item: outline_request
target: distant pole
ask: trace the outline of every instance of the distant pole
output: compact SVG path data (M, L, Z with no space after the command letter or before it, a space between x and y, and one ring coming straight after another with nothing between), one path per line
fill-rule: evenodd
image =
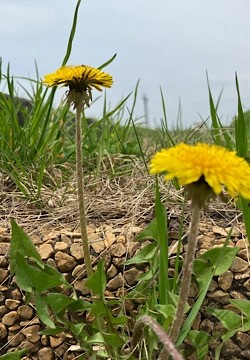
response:
M142 100L143 100L144 111L145 123L145 124L148 128L149 125L149 119L148 104L148 99L144 93Z

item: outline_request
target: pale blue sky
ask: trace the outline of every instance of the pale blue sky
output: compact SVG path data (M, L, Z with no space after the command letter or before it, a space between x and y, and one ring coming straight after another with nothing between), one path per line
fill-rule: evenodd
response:
M107 90L107 99L114 106L130 92L134 90L136 82L140 78L140 84L136 112L138 116L143 115L142 95L147 95L151 123L159 123L162 113L161 99L159 87L162 87L165 98L169 123L174 125L178 112L179 98L181 99L183 124L189 125L199 120L199 114L205 119L209 114L208 94L206 80L207 69L215 100L222 88L224 89L219 112L224 123L228 123L237 111L237 99L235 87L235 70L238 75L244 108L250 108L250 0L170 0L83 0L81 4L76 35L69 64L85 64L97 67L117 52L116 60L104 70L114 77L114 86ZM40 76L58 69L64 56L76 2L72 0L0 0L0 55L3 60L3 71L10 61L11 73L18 76L34 76L34 58L38 65ZM99 101L88 111L88 115L100 115L103 101ZM95 91L94 99L100 94Z

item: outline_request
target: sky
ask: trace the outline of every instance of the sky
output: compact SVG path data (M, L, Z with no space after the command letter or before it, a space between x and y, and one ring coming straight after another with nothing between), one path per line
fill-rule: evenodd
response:
M104 0L82 0L80 7L76 33L70 58L68 64L76 65L83 64L98 67L117 53L116 59L103 70L113 75L114 83L112 88L106 90L107 101L111 109L130 93L135 91L136 84L140 79L134 116L140 118L142 123L145 119L143 96L147 98L148 114L150 126L159 126L163 113L163 109L160 89L162 89L169 126L175 127L180 107L183 126L189 126L209 116L208 90L206 72L215 103L223 90L218 112L223 124L229 124L237 112L237 95L235 83L235 72L238 77L243 105L245 109L250 109L250 24L249 20L250 0ZM76 0L0 0L0 57L2 57L2 72L5 73L9 62L11 76L35 77L35 61L37 64L40 77L59 68L63 60L72 23ZM100 117L103 106L103 96L87 110L86 115ZM133 92L127 103L124 116L128 118L133 98ZM65 90L59 90L57 99L62 98ZM95 100L101 94L97 91L93 93ZM18 94L23 97L24 93L20 87ZM28 83L20 82L23 86L30 87ZM0 87L4 88L4 80Z

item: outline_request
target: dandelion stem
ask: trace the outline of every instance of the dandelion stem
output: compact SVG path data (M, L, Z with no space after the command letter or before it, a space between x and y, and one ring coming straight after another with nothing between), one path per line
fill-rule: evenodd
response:
M199 224L201 209L199 204L193 200L193 210L190 231L188 240L188 244L186 256L184 266L178 303L175 318L172 327L170 331L170 335L173 341L176 342L179 332L184 320L183 318L185 307L188 297L191 281L193 266L197 244L197 239Z
M133 350L136 351L136 346L137 346L141 336L144 325L145 325L149 326L158 337L161 342L166 350L172 357L175 360L184 360L182 356L177 350L172 340L166 333L159 323L154 319L149 316L145 315L138 319L137 321L134 329L133 336L131 342Z
M88 278L93 272L90 255L86 224L85 208L84 197L84 188L82 168L82 136L81 117L81 113L83 109L83 102L80 102L76 107L76 166L77 174L78 196L79 213L80 221L81 237L87 274Z

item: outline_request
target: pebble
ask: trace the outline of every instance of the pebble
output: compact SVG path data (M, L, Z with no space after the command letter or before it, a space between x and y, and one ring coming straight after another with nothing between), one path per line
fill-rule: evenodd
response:
M62 272L67 272L71 270L76 266L76 262L75 258L63 252L59 251L55 253L55 261L59 270Z
M107 288L110 290L116 290L124 285L124 279L121 273L120 273L117 275L107 283Z
M8 309L12 310L16 310L20 304L20 300L8 299L6 299L5 304Z
M70 244L68 244L64 241L60 241L56 242L54 247L55 251L64 251L68 249L68 245Z
M113 265L115 264L111 264L107 271L107 275L108 279L110 279L116 276L118 272L117 268Z
M117 244L115 244L111 245L110 250L111 257L112 256L117 257L121 257L126 254L126 248L123 244L119 243Z
M9 270L1 269L0 267L0 283L2 283L8 278L9 274Z
M38 356L38 360L54 360L55 358L53 349L52 349L48 347L43 347L45 348L42 348L38 351L37 356Z
M105 248L106 248L103 240L99 235L95 233L92 233L88 235L88 237L89 243L96 253L98 254L105 250Z
M240 273L238 272L243 273L249 268L249 263L244 260L237 256L238 257L235 257L234 261L230 268L233 272Z
M54 254L54 250L51 244L44 244L40 245L38 250L43 261L44 260L45 260L49 258Z
M11 346L16 346L20 345L25 338L25 336L21 333L20 332L16 334L14 333L9 332L8 334L8 338L7 338L9 343L10 343Z
M139 275L140 275L144 272L143 271L138 269L134 267L133 267L125 271L124 272L124 277L128 285L131 286L135 285L137 283Z
M244 349L250 346L250 335L246 333L241 332L237 332L235 336L237 342L241 349Z
M72 274L73 277L76 278L80 279L83 278L83 277L85 273L85 268L86 270L85 264L80 264L78 265L73 269Z
M7 335L8 334L6 326L2 323L0 321L0 339L4 339Z
M19 315L18 315L17 311L10 311L9 313L5 314L2 318L2 322L4 325L8 325L8 326L12 325L19 319Z
M218 284L221 289L225 291L230 289L232 285L233 281L233 275L232 271L229 270L224 273L220 275L219 274L218 280Z
M4 255L9 254L10 245L9 243L5 243L1 242L0 245L0 255Z
M82 243L77 242L73 243L70 247L70 252L73 257L77 260L83 260L84 258L84 254L83 250Z
M31 319L34 313L33 308L31 306L27 305L23 305L19 307L17 311L21 318L24 319Z

